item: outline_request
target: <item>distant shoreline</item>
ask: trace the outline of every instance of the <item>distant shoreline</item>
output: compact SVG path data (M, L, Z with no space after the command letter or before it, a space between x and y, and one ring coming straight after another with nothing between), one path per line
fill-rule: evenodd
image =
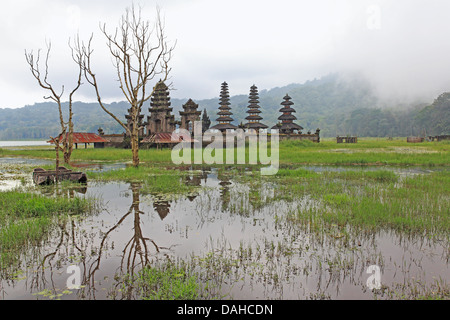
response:
M5 147L13 147L32 146L45 146L49 144L44 140L0 140L0 148Z

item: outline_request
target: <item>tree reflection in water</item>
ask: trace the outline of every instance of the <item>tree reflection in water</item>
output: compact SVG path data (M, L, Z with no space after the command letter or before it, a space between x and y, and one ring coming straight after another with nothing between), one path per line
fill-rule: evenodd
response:
M144 236L142 231L140 215L144 214L144 212L140 210L140 196L139 191L142 184L136 183L131 183L130 187L132 192L132 203L127 213L111 228L105 233L100 244L98 253L98 257L90 266L86 283L89 282L91 287L95 287L95 274L100 268L101 260L103 256L103 251L109 235L122 224L129 217L133 217L134 221L133 234L130 240L126 243L122 252L120 268L120 272L122 275L126 274L131 275L136 274L136 267L144 267L150 264L150 260L151 250L154 249L156 253L159 253L161 249L168 249L157 245L155 241L149 238Z
M26 284L30 291L35 294L43 290L49 290L56 294L66 289L66 281L70 275L66 273L68 266L73 265L79 266L81 271L81 289L75 291L67 298L90 299L101 299L117 295L117 288L123 288L123 279L136 274L144 267L148 266L157 259L162 252L165 256L171 252L171 248L159 246L156 241L145 235L143 231L141 217L144 213L140 207L140 194L141 184L137 182L132 182L129 187L132 195L132 201L127 211L110 227L105 231L99 231L100 239L96 238L98 229L89 227L89 223L85 224L83 219L69 218L69 220L60 221L46 241L40 246L35 249L33 261L40 261L31 274L27 275ZM77 194L86 194L87 186L83 185L79 188L71 187L42 189L41 191L50 196L65 196L73 198ZM163 194L159 200L157 195L152 195L152 204L162 221L170 212L171 201L165 199ZM208 170L203 170L201 174L194 174L183 177L183 181L186 185L201 186L203 179L206 183ZM120 230L120 241L113 237L113 232L118 230L122 226L130 224L134 227L130 238L126 238L126 231ZM223 176L220 183L223 197L227 198L230 181ZM130 298L129 293L122 291L122 298ZM198 196L191 194L186 197L192 201ZM105 283L111 281L114 277L114 282L110 282L107 289ZM114 265L114 261L120 261L120 264ZM115 260L117 251L119 258ZM36 258L44 254L44 258ZM115 271L110 270L112 265Z
M128 220L132 219L133 231L131 238L123 242L124 246L121 250L120 265L116 274L120 278L125 275L132 275L151 263L151 256L169 248L158 246L156 242L143 234L141 223L141 217L144 213L140 208L140 183L131 183L130 188L132 195L132 202L127 212L111 227L104 233L100 232L101 236L98 248L94 242L94 236L88 234L73 220L59 224L59 235L54 247L51 252L46 254L28 282L32 291L50 290L54 292L61 291L61 283L56 284L54 277L57 273L57 269L64 269L70 264L68 257L78 256L79 260L75 263L81 267L81 290L76 291L78 298L96 299L97 285L107 277L96 279L96 275L102 267L102 262L107 256L112 244L109 240L111 234Z

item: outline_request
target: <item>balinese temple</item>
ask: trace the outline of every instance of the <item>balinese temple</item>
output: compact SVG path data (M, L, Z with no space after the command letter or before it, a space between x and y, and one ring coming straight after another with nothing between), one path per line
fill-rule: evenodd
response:
M151 145L155 145L158 147L172 146L184 140L183 138L174 132L176 129L177 121L175 121L175 117L172 113L173 108L170 107L171 104L169 94L169 89L161 79L155 86L151 99L149 111L151 115L147 117L147 136L141 140L141 143L147 143ZM185 123L188 118L191 119L191 116L195 115L200 116L192 110L198 106L194 102L185 108L186 113L184 119ZM190 139L186 141L191 141Z
M200 119L201 111L198 111L198 104L197 104L191 99L189 99L182 107L184 111L180 111L181 120L180 129L184 129L188 130L192 135L194 128L194 121L200 121Z
M266 129L269 127L259 121L263 119L259 114L261 113L259 104L259 99L258 90L257 88L254 84L250 89L249 100L249 104L247 112L249 115L244 119L248 120L248 122L244 124L244 128L249 129L253 129L257 131L257 132L262 129Z
M293 134L295 130L300 132L304 128L292 121L297 120L297 119L292 113L296 111L291 107L294 103L291 101L291 97L287 94L283 99L285 100L281 103L282 107L279 111L283 114L277 119L282 121L276 125L271 128L274 129L278 129L280 134Z
M218 115L220 117L215 120L219 123L209 129L214 129L219 130L222 132L226 132L224 131L238 128L234 125L230 123L235 120L230 116L232 115L229 99L228 85L225 81L221 86L220 101L220 105Z
M154 87L154 91L151 98L150 109L149 107L150 116L147 117L147 134L149 135L157 133L172 133L176 129L176 125L174 117L172 113L173 108L169 108L171 104L169 94L169 89L161 79Z
M143 121L144 115L141 115L141 113L138 117L138 124L140 128L138 134L139 138L140 137L144 136L144 129L145 123L143 123ZM127 126L130 131L131 132L133 128L133 123L131 119L132 118L131 113L131 109L132 108L128 109L128 114L126 115L125 116L127 122Z

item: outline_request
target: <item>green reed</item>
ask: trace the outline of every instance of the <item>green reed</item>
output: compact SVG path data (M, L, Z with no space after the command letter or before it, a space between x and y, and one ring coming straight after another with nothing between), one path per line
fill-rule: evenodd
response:
M64 197L48 197L34 193L15 190L13 191L0 192L0 264L2 269L18 259L18 254L30 245L38 245L40 242L59 219L64 219L64 216L84 214L95 210L95 205L94 200L81 198L76 197L72 199Z

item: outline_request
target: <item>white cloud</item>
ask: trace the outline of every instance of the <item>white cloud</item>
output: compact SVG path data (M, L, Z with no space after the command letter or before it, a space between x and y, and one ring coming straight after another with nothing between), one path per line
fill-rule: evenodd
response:
M180 98L210 98L218 96L221 82L228 81L231 94L247 94L250 86L255 83L261 90L295 82L299 83L335 71L359 71L370 77L380 92L387 96L397 94L410 97L423 96L429 98L450 87L450 43L446 41L450 30L450 21L447 17L450 7L450 2L443 0L430 1L418 0L340 0L299 1L295 0L265 1L171 0L165 1L144 1L144 13L151 20L155 15L155 6L159 3L166 21L167 38L178 41L172 64L172 79L176 88L172 96ZM105 22L110 30L114 29L125 8L132 1L16 0L0 4L0 41L4 44L0 61L0 107L19 107L42 100L44 94L32 77L25 62L24 50L44 48L46 39L52 41L52 53L50 75L56 86L71 86L76 72L67 45L68 39L78 31L84 40L93 32L95 41L95 70L101 80L102 91L109 100L120 99L111 60L105 47L105 40L99 31L99 22ZM86 84L76 99L93 100L91 88Z

